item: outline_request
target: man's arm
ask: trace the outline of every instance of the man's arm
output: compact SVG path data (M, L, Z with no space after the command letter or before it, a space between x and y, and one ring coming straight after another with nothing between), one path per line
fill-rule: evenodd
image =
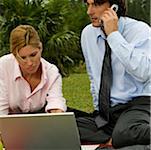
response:
M118 31L111 33L107 38L109 44L112 50L112 51L123 65L128 73L132 75L135 79L141 82L145 82L145 81L150 79L151 77L151 39L149 36L149 34L150 30L145 29L141 29L144 35L145 34L146 36L145 39L143 35L141 39L141 35L139 32L140 38L139 36L138 40L136 36L128 42ZM137 32L136 34L133 35L137 35ZM135 32L134 29L133 32Z

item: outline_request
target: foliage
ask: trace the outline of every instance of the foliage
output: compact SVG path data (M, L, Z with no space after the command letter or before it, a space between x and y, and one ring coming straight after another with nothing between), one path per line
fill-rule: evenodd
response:
M145 23L151 24L150 8L150 1L148 0L140 0L142 1L138 0L128 0L128 15L141 20L147 22Z
M66 76L68 73L69 66L71 66L83 59L81 53L79 39L80 35L81 25L76 28L76 30L68 23L73 21L75 18L71 19L70 15L73 16L72 11L77 11L74 8L78 2L78 6L82 8L78 10L81 11L81 14L85 14L82 12L84 8L81 1L73 0L72 1L68 0L12 0L1 0L0 3L0 41L0 56L9 52L9 37L11 30L20 24L29 24L35 27L39 34L42 42L44 50L43 53L43 57L49 61L55 63L60 69L62 75ZM78 25L78 18L76 18L77 23Z
M39 20L41 20L42 13L43 15L43 10L41 6L41 2L40 0L33 3L30 3L29 0L1 0L0 7L2 11L1 12L1 19L2 17L0 24L0 29L1 33L0 40L2 45L0 46L5 50L6 54L9 50L9 37L11 30L17 26L17 25L22 24L29 24L35 26L33 25L39 24L38 21ZM37 8L38 6L38 10Z
M44 47L43 55L48 61L54 63L59 67L61 72L63 76L67 76L69 72L74 65L79 65L80 62L83 61L83 56L81 51L80 42L80 34L83 28L89 23L89 19L86 13L86 8L82 0L0 0L0 56L5 55L3 54L9 53L9 37L11 30L20 24L29 24L35 27L39 34ZM141 20L143 20L149 24L150 22L150 15L149 17L150 9L150 1L148 0L136 1L138 0L127 0L128 10L128 15L132 17L138 18Z

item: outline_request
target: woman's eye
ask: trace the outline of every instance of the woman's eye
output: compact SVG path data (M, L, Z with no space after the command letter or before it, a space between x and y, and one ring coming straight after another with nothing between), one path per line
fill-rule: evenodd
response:
M37 55L37 54L38 53L34 53L29 56L34 57Z
M23 56L20 58L24 59L27 58Z

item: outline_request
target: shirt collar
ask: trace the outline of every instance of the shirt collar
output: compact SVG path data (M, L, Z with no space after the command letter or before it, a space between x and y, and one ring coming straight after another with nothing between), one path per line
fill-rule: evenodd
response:
M20 69L19 64L14 55L13 54L14 60L14 72L13 79L15 80L20 77L22 77L22 75Z
M42 78L45 80L47 80L47 67L46 63L43 62L46 61L42 58L41 57L42 70Z
M104 39L106 39L104 32L99 28L101 27L94 27L91 23L91 27L92 27L94 32L95 32L96 39L96 43L97 43L100 37Z
M121 34L124 30L125 17L124 19L124 17L120 17L119 19L118 26L118 30Z

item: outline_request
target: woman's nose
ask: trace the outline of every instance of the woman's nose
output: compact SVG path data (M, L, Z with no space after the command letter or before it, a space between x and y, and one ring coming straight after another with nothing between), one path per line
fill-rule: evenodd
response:
M30 57L27 57L26 60L26 64L28 65L32 65L33 62L32 61Z

